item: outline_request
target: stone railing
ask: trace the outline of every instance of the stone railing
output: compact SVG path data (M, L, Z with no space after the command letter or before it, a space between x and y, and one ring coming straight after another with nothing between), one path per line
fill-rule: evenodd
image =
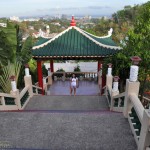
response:
M11 91L11 94L0 93L0 110L23 110L29 101L31 97L30 98L29 91L29 86L26 86L19 94L19 90L13 91L15 92Z
M16 88L16 84L14 76L13 77L11 82L12 90L11 89L10 94L2 93L0 93L0 111L17 110L23 110L29 101L30 99L33 95L42 94L43 89L37 86L32 85L32 82L31 75L29 75L29 71L27 67L25 71L26 75L24 77L25 86L23 90L21 92Z
M110 110L118 112L123 112L124 104L125 96L125 92L122 93L115 96L112 96L111 99L111 106Z
M109 106L111 111L122 112L123 112L124 105L125 93L126 92L120 93L119 92L118 87L114 90L113 76L111 75L107 75L106 78L106 84L105 93L107 100Z
M20 110L23 110L29 101L31 97L30 98L29 91L29 86L27 86L20 92L19 96L20 102L21 107Z
M111 74L112 69L111 66L113 66L109 64L108 73L106 77L106 85L105 94L110 107L110 110L119 112L123 112L124 117L128 119L130 126L136 142L138 149L139 150L150 150L150 99L144 97L141 103L139 96L139 90L140 84L138 81L138 69L139 71L137 64L137 56L136 59L136 64L132 65L130 69L130 78L126 80L126 89L124 93L119 94L118 85L118 77L114 78L114 82L113 83L113 78Z
M79 80L83 81L81 80L87 80L92 81L93 80L97 81L97 76L98 78L97 72L55 72L53 73L54 81L60 80L65 81L66 80L70 80L70 79L72 76L72 74L76 74L74 75L79 78Z
M32 85L33 93L35 95L41 95L42 93L42 88L34 85Z
M127 117L133 134L138 147L138 150L144 150L150 146L150 109L145 109L141 102L136 94L131 94L129 95L128 108L125 110L128 110L128 115Z
M111 101L112 97L111 94L112 92L110 87L108 86L106 86L105 94L106 96L109 107L111 106Z
M0 93L0 110L17 110L18 108L16 100L16 96L12 95L13 94Z
M150 99L146 97L143 97L142 102L143 105L145 109L148 109L150 105ZM139 97L140 97L140 96L139 95Z
M130 106L130 110L128 112L128 118L132 132L134 136L135 140L138 146L140 135L141 129L141 125L143 118L144 108L142 104L136 95L132 94L129 97Z

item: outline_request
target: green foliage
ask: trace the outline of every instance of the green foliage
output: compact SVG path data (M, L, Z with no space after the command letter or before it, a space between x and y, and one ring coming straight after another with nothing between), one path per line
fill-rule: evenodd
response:
M43 63L42 68L43 77L44 75L45 77L48 76L48 71Z
M32 82L35 83L36 83L38 79L37 72L37 63L34 59L30 59L29 63L27 64L29 64L30 72L30 73L32 77Z
M146 80L147 77L150 73L150 45L149 47L150 39L150 2L147 2L147 3L141 6L139 10L139 14L136 18L134 24L134 28L130 29L127 35L125 36L127 37L123 42L123 49L122 51L111 58L110 58L105 62L112 62L113 66L113 70L114 75L119 75L122 80L124 80L126 79L126 75L128 75L129 71L129 66L130 68L131 62L130 57L135 56L139 56L142 60L140 64L139 79L141 82L141 86L140 92L142 96L140 97L142 98L144 92Z
M57 72L64 72L66 71L62 68L61 68L56 71Z
M78 64L75 68L74 66L74 72L81 72L80 66Z
M8 21L7 22L7 27L5 28L0 27L0 55L1 65L7 65L7 62L8 64L8 65L4 71L2 68L1 77L1 88L2 88L4 92L9 92L10 88L10 83L9 78L8 76L15 75L17 74L16 78L18 82L18 87L20 88L23 84L22 80L24 75L24 69L23 67L21 72L20 74L21 64L26 64L31 58L32 39L30 36L23 44L22 39L22 35L20 31L19 26L15 24ZM13 70L17 66L20 68L17 70L20 75L16 72L12 72L12 71L10 67L11 65ZM8 74L6 77L6 73L8 73ZM19 79L18 81L18 77L19 75ZM9 60L10 63L8 63ZM7 83L7 84L5 83L6 81ZM18 63L15 62L17 61ZM19 67L18 65L19 63Z
M32 37L28 37L24 43L20 51L20 52L17 53L17 60L21 61L24 65L25 64L29 62L32 56L31 54L32 44Z
M0 31L0 59L2 63L3 64L7 64L8 60L11 60L12 58L13 53L11 52L13 51L9 42L7 38L5 33L1 30Z
M8 65L6 66L2 66L4 65L0 64L1 65L1 69L2 73L0 76L0 86L3 92L8 93L11 91L11 85L10 76L14 75L15 76L16 84L18 81L18 79L21 67L21 63L17 62L13 63L8 62Z
M0 48L2 52L3 50L2 64L3 62L5 63L9 60L11 62L15 62L16 58L15 55L16 57L16 48L17 46L16 35L17 37L16 32L16 26L13 24L8 22L7 24L7 28L0 27ZM3 58L6 58L4 62Z

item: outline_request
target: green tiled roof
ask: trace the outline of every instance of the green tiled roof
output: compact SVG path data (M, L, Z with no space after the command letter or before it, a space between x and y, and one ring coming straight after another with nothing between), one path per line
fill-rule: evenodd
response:
M116 53L120 50L120 47L117 47L115 43L111 40L111 38L96 39L96 37L91 37L93 36L89 35L78 28L76 27L71 27L66 30L50 40L45 42L46 43L33 47L32 52L33 58L57 58L62 57L66 58L75 57L95 57L93 58L100 57L107 57L112 55Z
M112 36L108 37L103 38L92 35L86 32L82 30L84 32L86 33L84 34L86 34L95 40L103 44L111 46L117 46L117 45L112 39L111 37Z
M38 46L50 40L50 38L48 38L40 37L37 42L36 42L34 46Z

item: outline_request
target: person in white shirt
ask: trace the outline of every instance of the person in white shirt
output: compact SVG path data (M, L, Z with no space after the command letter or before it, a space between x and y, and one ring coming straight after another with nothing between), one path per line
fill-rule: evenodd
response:
M76 94L76 89L78 86L78 78L75 77L75 75L74 73L70 81L70 95L72 95L73 90L74 92L74 97Z

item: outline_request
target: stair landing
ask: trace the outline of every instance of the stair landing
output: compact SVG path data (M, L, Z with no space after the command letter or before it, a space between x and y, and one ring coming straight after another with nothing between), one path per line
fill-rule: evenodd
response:
M77 88L76 93L78 95L99 95L100 93L100 89L97 82L95 81L86 81L82 80L84 81L79 81L79 88ZM53 82L52 86L48 87L48 90L47 95L70 95L70 81L53 81Z

